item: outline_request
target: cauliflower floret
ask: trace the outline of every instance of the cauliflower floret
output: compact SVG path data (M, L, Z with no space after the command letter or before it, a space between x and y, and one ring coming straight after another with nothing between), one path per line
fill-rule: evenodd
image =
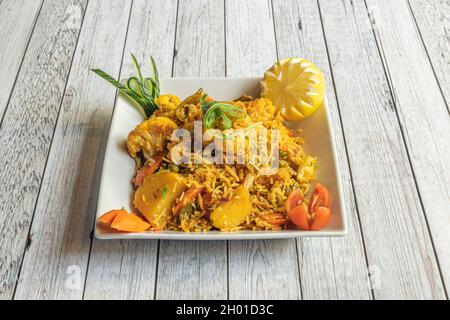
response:
M272 120L275 113L275 107L271 100L264 98L259 98L246 103L246 109L247 113L254 122Z
M176 109L177 107L181 102L180 98L178 96L171 94L163 94L165 95L161 95L156 99L156 103L159 109L164 113L172 111Z
M144 121L140 124L128 135L127 146L129 154L135 159L137 158L139 153L141 152L145 159L148 159L165 149L168 140L173 131L178 128L174 122L168 118L164 117L153 117Z

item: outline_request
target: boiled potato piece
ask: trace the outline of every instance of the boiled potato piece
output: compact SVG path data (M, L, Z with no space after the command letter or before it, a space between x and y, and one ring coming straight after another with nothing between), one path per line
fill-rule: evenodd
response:
M144 216L153 227L159 229L164 229L171 214L171 209L174 202L180 195L186 187L186 181L181 175L171 172L162 172L148 176L140 187L136 190L134 198L134 205Z
M248 192L244 185L242 185L235 190L235 194L230 200L223 204L218 207L211 213L210 218L212 225L220 229L228 229L237 227L245 221L245 218L251 214L252 207L251 204L251 200Z

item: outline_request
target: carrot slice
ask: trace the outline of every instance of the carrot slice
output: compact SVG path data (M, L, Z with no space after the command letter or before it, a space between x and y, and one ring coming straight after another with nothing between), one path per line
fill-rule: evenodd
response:
M272 213L265 214L263 219L268 223L273 225L274 226L280 226L289 222L289 219L283 213L279 212L270 212Z
M330 218L331 212L330 208L324 207L318 207L315 213L315 217L312 222L310 226L311 231L312 230L319 230L323 228L327 225Z
M112 210L106 213L99 218L98 221L109 226L110 226L113 221L116 217L118 213L123 212L127 213L127 211L122 209L120 210Z
M158 154L154 158L153 157L151 162L147 162L137 173L134 179L133 180L133 184L137 187L139 187L143 182L146 177L156 172L161 165L163 160L163 156L162 154Z
M198 195L199 194L203 191L203 188L192 187L186 191L182 196L180 200L172 209L173 214L175 215L179 213L183 207L190 203L192 203Z
M150 224L146 222L141 218L133 213L129 213L124 211L118 213L111 224L111 227L119 231L130 232L143 232L150 228Z

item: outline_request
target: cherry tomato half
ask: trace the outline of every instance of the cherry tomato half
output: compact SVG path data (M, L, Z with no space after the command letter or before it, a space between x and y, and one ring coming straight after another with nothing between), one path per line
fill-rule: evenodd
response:
M289 218L293 224L300 228L301 229L305 230L309 230L310 229L309 220L308 208L307 207L304 203L302 203L291 210L288 214Z
M286 212L289 213L290 211L301 203L304 197L303 196L298 190L294 190L292 191L291 191L287 199L286 204Z
M309 212L312 213L316 211L319 207L329 207L329 194L327 188L322 185L319 182L316 186L310 202L309 205Z

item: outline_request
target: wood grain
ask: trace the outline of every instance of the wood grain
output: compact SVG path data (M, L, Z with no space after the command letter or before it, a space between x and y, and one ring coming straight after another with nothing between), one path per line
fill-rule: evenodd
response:
M279 299L297 299L301 297L296 244L295 240L290 240L233 241L229 241L229 299L269 299L275 296ZM272 12L270 1L246 1L226 0L226 30L227 76L237 77L244 76L259 76L277 60L277 56Z
M429 1L425 0L408 0L422 39L426 47L428 55L439 83L441 89L446 101L449 112L450 100L450 0Z
M2 75L0 78L0 118L1 120L13 87L30 38L43 1L29 0L22 1L8 0L0 2L0 62L0 74Z
M442 274L447 288L450 288L450 221L450 119L446 105L428 58L427 53L420 38L406 1L390 1L368 0L367 4L372 17L373 27L377 32L380 47L383 54L384 65L394 91L395 104L417 183L440 265Z
M320 15L316 0L294 0L286 1L274 0L273 4L278 55L281 60L287 57L302 57L314 62L326 75L328 104L331 114L341 176L347 215L348 229L348 236L334 239L323 238L299 239L298 244L300 272L300 277L304 299L370 299L371 295L363 241L359 224L353 189L340 117L329 66L326 46L323 35Z
M31 230L31 243L25 255L15 297L17 299L78 299L82 297L91 241L90 234L95 216L96 200L100 162L103 153L99 151L107 133L114 100L114 89L88 69L98 67L117 77L122 59L122 51L115 48L123 48L129 17L131 1L116 0L112 1L93 0L89 2L58 120L56 127ZM122 259L130 268L143 258L139 255ZM123 267L124 273L129 269Z
M394 105L365 5L363 1L319 1L338 101L340 108L349 156L356 197L360 215L369 264L372 270L376 270L371 278L375 297L391 299L417 298L444 298L445 295L433 249L415 184Z
M161 241L160 245L156 299L227 299L227 241L200 241L196 242L176 241ZM177 31L176 38L173 76L179 77L198 76L211 77L225 75L224 7L223 0L204 0L200 1L192 0L179 0Z
M158 241L152 240L111 241L94 239L89 263L84 299L153 299L155 289ZM134 0L132 7L123 63L120 77L125 78L135 74L129 56L131 51L141 63L142 74L151 74L149 59L153 56L158 65L158 71L161 76L170 76L172 71L173 54L176 20L177 0L172 0L163 2L155 0ZM95 215L94 211L90 214Z
M0 165L1 169L0 174L0 222L0 298L11 298L12 296L27 239L28 232L40 186L48 152L50 147L57 116L77 40L82 18L73 16L73 10L66 10L70 7L77 8L83 13L86 1L70 1L64 2L51 0L44 3L39 16L12 95L0 129ZM71 24L67 24L70 18Z
M445 298L450 282L449 208L450 198L450 120L449 116L450 88L450 0L285 0L167 0L128 0L124 1L80 0L0 0L0 234L0 299L81 299L223 299L227 298L242 299L338 299ZM103 241L91 239L100 176L110 119L115 99L115 90L87 69L99 66L115 76L131 76L130 51L143 63L144 74L149 72L148 57L153 55L162 76L259 76L279 58L302 56L314 61L325 73L328 85L327 90L343 183L349 230L347 238L255 241L186 242L166 241Z

